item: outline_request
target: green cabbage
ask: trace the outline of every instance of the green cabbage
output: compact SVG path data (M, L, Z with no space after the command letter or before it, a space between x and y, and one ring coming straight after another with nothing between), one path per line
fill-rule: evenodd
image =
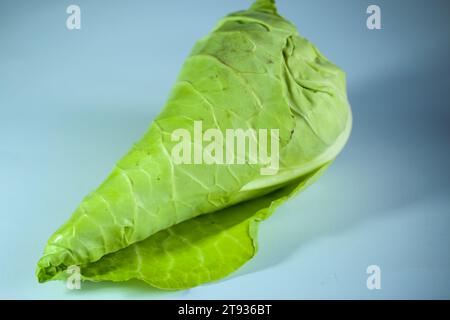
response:
M248 10L233 13L223 18L209 35L197 42L184 64L165 107L145 134L117 164L107 179L93 192L87 195L68 221L49 238L43 257L38 262L37 277L40 282L67 277L65 270L72 265L80 266L82 279L94 281L123 281L136 278L158 288L171 289L188 288L224 277L237 269L254 256L257 248L256 240L258 223L270 215L279 204L314 181L334 159L346 143L351 129L351 111L346 97L345 74L320 53L316 47L298 34L295 27L277 13L273 0L258 0ZM226 164L174 164L170 152L176 145L170 135L176 130L182 128L194 134L194 121L202 121L203 131L214 128L223 132L228 128L255 129L279 129L279 167L275 175L261 175L264 163Z

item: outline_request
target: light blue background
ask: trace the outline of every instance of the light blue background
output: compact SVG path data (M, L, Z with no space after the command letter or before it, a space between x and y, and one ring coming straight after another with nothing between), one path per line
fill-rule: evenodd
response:
M38 285L34 277L35 265L50 234L65 221L83 197L102 181L114 164L145 131L152 119L162 107L180 68L195 41L209 32L219 18L232 11L246 8L252 1L169 0L165 1L2 1L0 9L0 298L57 298L61 299L126 298L260 298L283 299L314 298L450 298L450 105L450 6L448 1L387 1L279 0L279 12L297 25L301 33L316 44L323 53L347 72L349 98L354 112L354 127L350 141L341 155L319 182L283 206L260 228L260 254L231 278L182 292L162 292L138 282L86 284L78 291L69 291L61 281ZM82 12L82 30L67 31L65 8L72 3L80 5ZM382 272L382 290L372 292L366 288L366 267L372 264L380 265ZM382 30L371 31L366 28L366 9L369 4L379 4L382 11Z

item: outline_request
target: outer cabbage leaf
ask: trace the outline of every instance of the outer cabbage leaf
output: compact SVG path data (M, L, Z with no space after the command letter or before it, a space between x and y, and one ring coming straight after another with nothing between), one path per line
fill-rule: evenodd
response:
M320 176L327 166L321 168L307 175L272 193L216 212L191 219L161 231L143 240L117 252L106 255L98 261L81 267L83 279L94 281L125 281L135 278L146 282L155 287L166 289L183 289L193 287L200 284L220 279L228 275L240 267L255 255L257 250L257 232L259 223L273 213L276 208L291 196L305 188Z

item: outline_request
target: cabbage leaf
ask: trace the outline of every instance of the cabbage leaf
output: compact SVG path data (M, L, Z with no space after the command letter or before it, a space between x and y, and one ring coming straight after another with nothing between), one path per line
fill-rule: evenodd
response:
M162 289L182 289L219 279L233 272L254 256L257 248L257 233L258 223L268 217L278 205L313 182L329 165L345 145L351 130L352 117L346 94L345 73L332 63L310 42L301 36L293 25L278 14L274 2L270 0L257 0L248 10L232 13L221 20L209 35L197 42L183 66L165 106L144 135L118 163L104 182L93 192L86 196L67 222L50 237L37 268L37 277L40 282L67 277L65 270L72 265L80 266L82 279L94 281L123 281L136 278ZM279 129L279 168L274 175L261 175L264 163L226 164L175 164L170 153L176 144L170 134L180 128L194 134L194 121L202 121L202 130L217 129L224 133L227 129Z

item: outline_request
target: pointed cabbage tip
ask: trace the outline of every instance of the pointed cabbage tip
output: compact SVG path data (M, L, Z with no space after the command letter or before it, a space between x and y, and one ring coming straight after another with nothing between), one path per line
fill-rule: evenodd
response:
M249 9L250 10L264 12L270 13L277 14L277 8L276 10L275 0L256 0Z
M62 262L62 258L68 253L64 253L59 255L57 254L51 254L43 256L38 262L36 272L36 276L39 282L40 283L48 281L54 279L59 276L60 273L66 270L66 266Z
M38 263L38 265L36 271L36 276L40 284L41 283L51 280L55 275L58 272L55 267L52 267L48 261L44 259L41 259Z

